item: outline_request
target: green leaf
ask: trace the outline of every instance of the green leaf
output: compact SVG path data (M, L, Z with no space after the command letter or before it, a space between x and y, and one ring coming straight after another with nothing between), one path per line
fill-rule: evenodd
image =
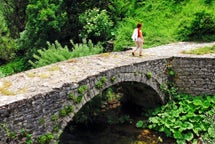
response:
M194 127L192 123L188 122L185 122L184 125L186 128L187 129L193 129L193 127Z
M181 126L179 129L180 132L191 129L193 128L193 124L189 122L185 121Z
M138 128L142 128L142 127L144 123L142 120L139 120L136 124L137 129Z
M215 138L215 128L213 127L211 127L208 129L208 133L211 138Z
M201 128L197 127L195 127L194 126L193 131L198 137L199 135L200 130L201 132Z
M203 107L204 109L208 109L210 106L210 101L206 100L207 101L204 101Z
M193 102L194 105L197 106L201 106L202 105L202 101L199 99L194 99Z
M186 144L186 141L183 139L179 139L181 140L176 140L177 144Z
M178 120L178 121L175 122L174 127L174 128L178 128L181 127L182 123L182 122Z
M183 139L183 134L182 136L181 132L177 131L175 131L173 135L175 139Z
M184 134L184 139L188 140L186 141L191 141L194 137L193 133L189 132L189 133Z
M150 122L155 123L159 123L158 117L150 117L149 120Z

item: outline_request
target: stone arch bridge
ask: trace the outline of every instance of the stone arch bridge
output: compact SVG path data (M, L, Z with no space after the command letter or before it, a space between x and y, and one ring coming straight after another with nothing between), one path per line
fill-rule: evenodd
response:
M209 94L215 94L215 55L209 55L195 56L182 54L181 51L206 46L215 45L215 43L205 43L201 44L195 43L176 43L144 50L144 57L131 56L131 51L107 53L73 59L20 73L0 79L0 143L6 143L11 132L15 133L20 136L21 129L25 129L26 132L31 133L33 138L50 133L55 134L55 141L59 138L64 129L72 119L76 112L78 112L84 104L108 87L127 82L135 82L140 86L143 94L133 98L138 102L151 105L161 104L165 104L165 96L161 90L160 86L166 84L171 80L180 92L188 93L192 95ZM153 91L154 95L148 95L144 92L146 87ZM175 72L174 79L170 77L168 73L171 70Z

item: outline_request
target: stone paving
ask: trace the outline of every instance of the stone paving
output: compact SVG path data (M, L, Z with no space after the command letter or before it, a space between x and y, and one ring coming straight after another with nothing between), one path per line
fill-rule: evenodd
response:
M103 71L120 66L133 64L139 62L156 59L175 56L190 57L206 57L215 58L215 54L211 54L203 55L199 56L195 55L182 54L182 51L187 50L195 49L200 47L211 46L215 45L215 42L205 43L183 42L174 43L151 48L143 50L143 57L135 56L131 56L131 50L123 52L119 52L107 53L96 55L78 58L72 59L62 62L57 63L36 69L34 69L13 75L0 79L0 108L6 105L19 100L28 99L38 94L48 92L55 88L59 88L65 83L76 83L92 75L96 75Z

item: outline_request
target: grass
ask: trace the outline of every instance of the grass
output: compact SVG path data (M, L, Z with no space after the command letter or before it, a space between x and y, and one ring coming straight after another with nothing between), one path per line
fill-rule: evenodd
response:
M183 51L184 54L194 54L198 55L209 54L215 54L215 45L214 45L210 47L204 47L192 50L188 51Z
M145 0L136 4L138 5L133 13L119 22L118 26L115 32L116 34L116 39L114 42L114 50L117 51L123 50L123 49L128 47L135 46L135 43L130 38L132 34L133 30L136 26L137 22L142 22L143 26L142 29L145 42L143 45L143 48L148 48L170 43L181 41L193 41L194 36L190 35L196 31L196 30L191 29L194 22L198 21L200 19L196 18L196 13L200 13L202 17L209 18L208 14L212 17L214 17L214 9L215 3L211 1L210 5L206 3L206 0L173 0L169 1L159 0L160 1L152 0ZM200 41L214 41L215 39L212 33L207 37L206 35L200 36L196 34ZM208 25L212 27L213 24L204 23L204 19L202 18L202 23L197 25L201 33L203 27L204 28L207 29Z

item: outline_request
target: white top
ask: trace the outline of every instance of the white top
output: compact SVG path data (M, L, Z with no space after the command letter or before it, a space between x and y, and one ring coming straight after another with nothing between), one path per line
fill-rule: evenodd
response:
M131 37L133 41L137 41L138 37L138 28L135 28L133 32L132 37Z

